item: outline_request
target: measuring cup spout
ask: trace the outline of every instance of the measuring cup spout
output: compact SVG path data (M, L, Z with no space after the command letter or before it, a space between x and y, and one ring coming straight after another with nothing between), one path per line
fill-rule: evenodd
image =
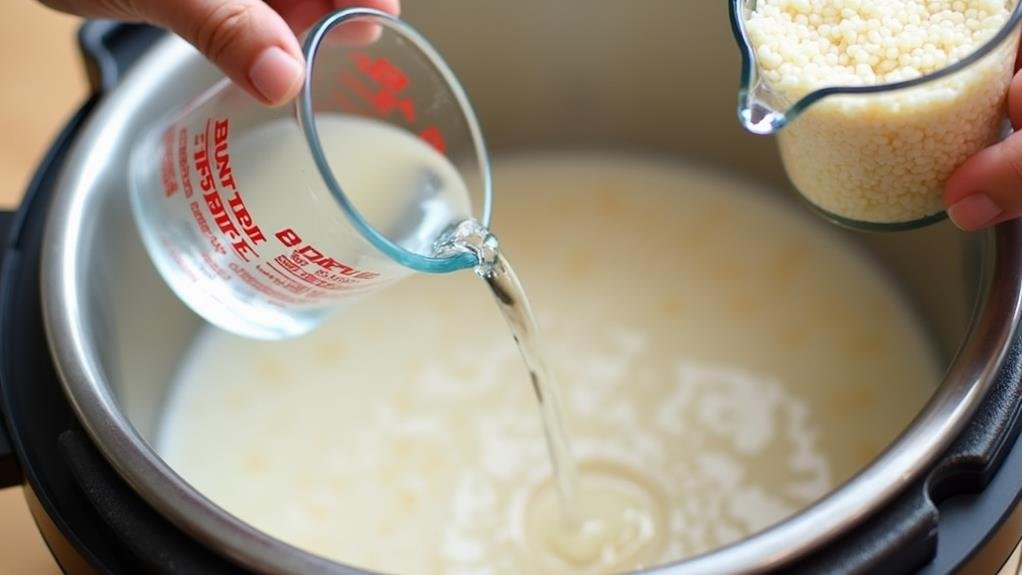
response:
M741 53L742 63L741 86L739 92L738 117L742 126L751 133L762 135L770 135L775 133L787 123L790 103L770 89L761 77L756 54L749 41L744 21L756 4L755 0L730 0L729 7L732 31Z
M779 96L774 93L754 74L753 82L747 87L741 90L739 96L738 116L740 122L745 129L752 133L760 135L771 135L780 130L787 122L787 107Z

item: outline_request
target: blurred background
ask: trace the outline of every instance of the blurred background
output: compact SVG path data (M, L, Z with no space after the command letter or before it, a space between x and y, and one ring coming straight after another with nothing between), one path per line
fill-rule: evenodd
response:
M7 48L0 53L0 67L9 75L5 90L0 91L0 126L5 137L0 142L0 208L9 211L17 206L35 167L60 128L84 100L88 91L76 46L78 19L49 10L33 0L14 0L5 3L0 21L0 34ZM0 575L52 575L60 572L48 552L29 514L20 487L0 491Z

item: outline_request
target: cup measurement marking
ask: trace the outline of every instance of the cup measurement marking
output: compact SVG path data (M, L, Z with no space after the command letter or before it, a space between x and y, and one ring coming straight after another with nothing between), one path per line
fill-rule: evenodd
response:
M418 117L415 110L415 102L413 98L400 99L400 94L411 86L411 81L401 68L395 65L385 57L372 57L364 53L356 52L349 55L349 59L361 74L362 78L351 70L341 71L338 77L338 88L333 95L334 101L343 110L352 114L372 116L388 120L396 110L400 112L408 125L414 125ZM418 137L442 154L446 154L446 141L440 129L434 123L417 132ZM347 94L351 93L358 97L362 106L353 101ZM363 78L367 79L377 86L376 90L367 85Z
M231 168L227 142L229 130L229 120L225 118L214 121L210 118L206 121L204 133L196 133L194 142L196 147L193 158L204 200L218 230L230 240L232 249L245 262L250 261L250 257L260 258L253 246L266 242L266 237L254 223L237 189ZM234 194L228 202L234 217L228 212L216 181L226 190L233 190ZM214 157L217 178L214 178L213 165L210 159L210 125L214 126ZM247 237L242 236L238 229L239 224Z
M181 176L181 183L186 199L191 199L194 194L194 191L191 182L190 168L187 153L187 130L184 126L179 129L178 148L178 166ZM173 124L167 131L172 132L174 128Z
M285 228L273 234L280 244L291 252L262 254L254 247L266 243L268 239L245 204L244 195L239 189L231 166L230 145L231 126L229 118L209 118L201 131L190 135L187 127L173 125L167 129L162 140L161 175L165 199L175 202L180 190L187 201L195 195L191 179L196 176L202 199L189 201L190 210L201 234L205 237L212 249L201 254L201 260L206 268L205 275L222 280L238 277L251 288L270 298L275 305L312 303L344 293L351 294L380 275L376 272L357 269L327 255L303 239L293 228ZM181 266L185 259L172 244L164 243L174 259ZM213 255L226 256L230 253L241 261L227 263L227 270ZM189 275L193 282L201 280L193 271ZM240 264L255 264L251 270ZM316 267L311 271L304 268L311 265ZM188 149L189 140L192 144L191 155Z
M173 128L165 131L162 141L164 149L161 160L161 178L165 193L165 197L172 197L178 190L177 181L174 174L174 160L172 151L175 145Z
M206 206L218 229L228 240L234 253L245 262L263 259L253 246L265 242L266 238L246 208L231 169L228 141L230 131L229 118L215 119L207 119L204 132L194 134L194 150L192 158ZM275 285L294 295L304 295L309 302L332 296L331 292L351 291L352 280L368 280L377 277L378 273L357 270L323 254L309 244L294 251L290 259L285 254L272 259L278 266L264 261L271 274L260 264L255 267ZM375 91L351 71L341 72L342 85L367 103L375 116L385 119L398 110L409 123L414 123L417 118L413 99L398 96L412 84L403 71L384 57L371 57L363 53L355 53L348 56L360 73L379 88ZM170 199L178 190L177 182L173 175L173 125L164 136L164 152L161 169L165 195ZM185 197L190 198L193 194L187 151L188 129L181 126L178 136L178 168ZM259 284L258 278L242 268L230 265L231 270L253 288L275 299L296 304L296 299ZM197 202L192 202L192 212L200 229L218 254L223 255L226 251L199 209ZM436 125L430 125L418 132L419 137L441 153L446 152L446 144L442 133ZM275 234L285 247L293 247L292 241L301 241L293 230L288 228ZM202 260L222 279L231 277L205 253ZM310 262L319 266L314 275L301 268ZM224 207L221 189L234 192ZM340 270L341 276L327 273L334 268ZM248 238L242 237L238 230L239 225ZM213 146L212 155L210 149L211 129ZM336 96L347 98L339 91Z

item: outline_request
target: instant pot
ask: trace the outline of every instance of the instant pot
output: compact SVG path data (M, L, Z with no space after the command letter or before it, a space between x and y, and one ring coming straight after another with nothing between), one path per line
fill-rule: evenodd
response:
M136 133L160 114L208 87L217 75L199 55L180 40L144 26L91 22L82 27L80 40L95 92L66 126L39 167L19 210L0 219L7 232L0 279L0 386L4 421L0 433L0 485L21 486L42 534L61 567L71 573L355 573L359 571L301 551L251 528L202 497L162 462L151 446L172 375L203 323L177 301L160 280L142 248L128 206L125 163ZM965 235L945 223L917 231L886 235L846 232L896 279L943 355L947 373L913 423L868 467L813 505L773 527L721 549L652 571L658 573L994 573L1001 569L1022 538L1022 447L1018 444L1022 365L1019 323L1022 312L1022 223L1009 221L986 233ZM431 39L455 70L472 98L494 155L518 149L605 149L682 158L763 182L763 190L778 190L797 209L771 141L742 133L734 114L740 60L731 38L725 2L570 0L476 1L433 0L405 5L405 17ZM500 218L500 185L496 182L496 218Z

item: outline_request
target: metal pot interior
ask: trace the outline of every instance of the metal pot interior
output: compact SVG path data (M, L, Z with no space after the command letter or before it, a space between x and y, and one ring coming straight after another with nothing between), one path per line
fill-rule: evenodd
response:
M734 115L740 57L729 32L726 3L652 0L640 4L594 0L506 2L437 0L427 3L406 3L404 16L432 40L462 80L476 108L493 155L520 149L593 149L637 151L700 162L763 183L764 193L779 193L796 209L805 209L787 185L772 141L742 132ZM131 135L157 115L203 90L215 77L209 67L179 40L160 44L98 112L65 175L65 183L51 219L44 264L48 329L65 385L88 430L121 473L154 505L222 550L248 563L296 571L325 566L310 557L272 557L274 549L254 550L259 539L224 517L195 517L193 510L209 503L173 475L149 449L173 375L202 323L173 297L156 274L137 237L127 200L125 165ZM861 244L895 277L933 337L947 367L965 339L983 282L980 263L986 236L965 236L945 223L917 231L888 235L845 232L849 241Z

